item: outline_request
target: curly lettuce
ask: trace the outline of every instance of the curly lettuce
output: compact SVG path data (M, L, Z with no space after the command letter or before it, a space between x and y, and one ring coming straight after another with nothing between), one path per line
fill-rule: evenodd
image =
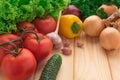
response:
M55 19L57 16L59 11L65 8L68 4L68 0L0 0L0 34L6 33L10 33L17 30L16 25L18 22L23 21L27 21L31 22L35 17L43 17L45 15L50 15L54 17Z

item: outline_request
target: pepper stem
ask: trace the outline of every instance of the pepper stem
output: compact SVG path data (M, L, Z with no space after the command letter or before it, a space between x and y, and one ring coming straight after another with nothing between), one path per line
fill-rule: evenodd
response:
M81 27L79 22L75 22L73 23L71 28L73 33L76 34L80 31Z

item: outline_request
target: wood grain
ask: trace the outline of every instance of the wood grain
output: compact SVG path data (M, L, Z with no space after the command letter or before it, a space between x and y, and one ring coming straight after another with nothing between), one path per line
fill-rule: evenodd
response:
M120 74L119 76L120 72L120 48L119 50L111 51L107 52L109 51L106 52L108 56L110 68L113 80L120 80Z
M84 33L80 36L82 37L77 38L75 42L75 59L74 57L75 61L74 60L75 64L75 79L73 80L112 80L109 68L108 60L104 50L100 47L99 41L98 38L93 38L86 36ZM83 48L78 48L76 44L78 43L76 42L82 42L84 44Z
M106 51L101 47L99 43L99 39L98 37L94 38L92 38L88 36L83 32L78 38L74 39L71 40L71 44L70 46L72 50L72 55L68 56L62 54L61 53L61 51L54 51L43 61L38 63L37 69L36 69L35 73L31 76L30 80L39 80L41 73L47 61L53 54L58 53L61 54L62 57L63 60L62 65L60 69L59 73L57 77L57 80L120 80L120 75L119 77L120 71L120 48L119 50L111 51ZM0 71L0 80L7 80L5 76L3 75L1 69ZM83 44L83 47L77 47L77 43L79 43L79 42Z

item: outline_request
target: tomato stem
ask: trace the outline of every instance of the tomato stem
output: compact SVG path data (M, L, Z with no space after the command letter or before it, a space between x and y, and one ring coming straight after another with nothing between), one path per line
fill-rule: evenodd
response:
M41 38L34 32L33 32L35 35L38 42L39 42L43 39Z
M23 36L28 33L33 33L36 37L36 38L39 43L42 39L42 37L39 37L35 31L30 31L23 33Z
M33 28L32 29L35 30L35 27L33 26L29 26L25 28L18 27L18 30L21 32L26 32L29 28ZM33 30L31 30L31 31L32 31Z
M12 42L22 41L21 37L15 40L12 40L7 42L1 43L0 46L11 45L14 47L15 51L11 51L11 50L5 48L6 52L7 50L8 52L9 53L16 57L17 56L19 52L18 51L18 47Z
M18 40L13 40L6 42L0 44L0 46L3 46L11 44L11 43L19 41L21 39L16 39Z
M12 42L15 42L19 40L17 39L18 40L14 40L7 42L3 42L5 43L0 44L0 46L11 45L14 47L15 51L12 51L8 49L6 49L8 52L9 53L13 55L13 56L17 56L18 54L18 47Z
M5 49L9 52L7 53L13 54L11 55L16 56L23 50L21 49L18 53L18 47L13 43L16 42L20 41L21 43L19 44L22 44L23 40L22 41L22 37L28 33L32 33L35 35L38 42L42 40L42 38L38 36L36 32L32 31L29 31L27 32L25 29L22 34L18 39L9 41L8 42L4 42L0 44L0 46L11 45L14 47L15 51L12 51L3 47Z
M10 45L12 45L14 47L15 51L8 50L9 53L16 57L17 56L19 52L18 53L18 48L14 43L10 43Z

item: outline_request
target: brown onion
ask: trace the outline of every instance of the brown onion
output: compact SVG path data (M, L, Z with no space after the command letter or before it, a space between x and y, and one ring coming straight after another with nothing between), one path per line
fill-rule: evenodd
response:
M92 37L94 37L99 36L99 35L104 28L103 24L102 23L102 19L96 15L92 15L88 17L88 19L87 17L83 23L83 28L86 34Z
M118 7L117 6L112 4L108 5L107 4L103 4L99 7L100 8L98 9L103 8L105 13L109 16L113 14L117 9L118 11Z
M101 32L100 37L100 42L101 46L107 50L114 50L120 48L120 32L116 29L113 27L108 27L106 28Z

